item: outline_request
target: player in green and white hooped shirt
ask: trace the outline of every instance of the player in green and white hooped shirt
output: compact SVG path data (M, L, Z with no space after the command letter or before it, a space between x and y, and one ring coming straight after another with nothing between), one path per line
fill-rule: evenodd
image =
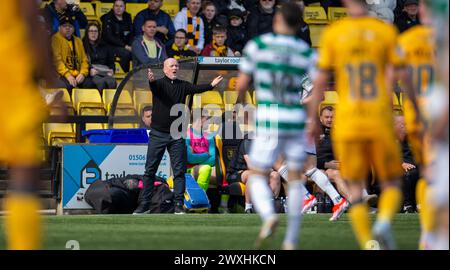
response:
M241 60L239 77L237 87L239 94L239 101L244 100L243 96L249 87L252 79L255 87L258 106L257 111L257 132L250 151L250 167L252 171L248 185L252 201L256 211L260 214L263 222L255 247L260 248L267 238L271 236L278 224L278 218L275 213L272 199L273 195L268 185L268 178L270 170L280 155L284 156L287 162L289 187L288 198L288 226L286 235L283 245L283 249L293 249L297 246L303 199L306 192L304 185L300 180L303 163L305 157L304 146L305 137L303 133L306 120L306 113L299 101L302 78L314 66L313 51L306 43L295 37L295 33L302 23L301 17L302 11L296 3L286 3L279 8L274 16L273 25L274 32L260 36L248 42L244 51L244 56Z

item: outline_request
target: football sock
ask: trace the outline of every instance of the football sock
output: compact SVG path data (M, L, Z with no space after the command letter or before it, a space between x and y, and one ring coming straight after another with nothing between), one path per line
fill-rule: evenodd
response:
M287 165L284 165L278 169L278 173L279 173L281 177L287 181L288 181L288 169Z
M305 175L309 177L331 198L334 205L339 204L339 203L342 198L340 195L331 183L326 175L320 170L316 168L309 170Z
M202 165L199 170L199 172L197 182L201 189L202 188L206 193L207 189L208 191L209 185L212 169L213 168L209 165Z
M5 218L5 228L6 232L8 249L13 250L35 250L41 248L42 237L41 218L38 212L40 209L40 201L35 195L24 193L11 193L5 200L5 210L7 211L7 215Z
M249 209L253 209L253 204L249 203L245 203L245 211Z
M397 187L388 187L382 191L380 196L379 203L379 207L378 220L382 222L391 222L395 215L399 210L401 206L402 202L402 194L401 190Z
M435 222L434 218L436 213L436 211L432 205L428 203L430 194L430 189L426 181L421 178L417 184L416 191L416 200L418 205L420 205L419 217L423 233L427 233L432 232L435 226Z
M293 181L289 183L289 187L288 196L289 198L287 202L288 206L288 220L287 229L284 241L296 245L298 241L301 219L302 215L301 213L303 201L304 196L306 189L301 181Z
M265 177L260 175L251 175L249 179L250 196L253 203L255 209L257 213L259 213L264 222L266 221L275 215L275 211L272 199L273 199L273 194L269 186Z
M352 227L356 237L361 249L366 249L366 244L373 239L371 232L371 228L369 218L369 210L368 206L364 203L360 202L355 204L351 206L349 213L349 217L351 221Z

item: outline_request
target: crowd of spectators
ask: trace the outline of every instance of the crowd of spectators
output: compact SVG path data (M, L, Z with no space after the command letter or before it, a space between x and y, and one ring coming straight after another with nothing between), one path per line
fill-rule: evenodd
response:
M162 9L164 0L111 0L102 2L111 2L111 10L102 16L98 22L90 22L77 5L68 5L66 0L53 0L42 9L42 17L46 24L48 32L52 37L55 60L60 78L58 87L66 87L70 90L75 87L92 87L100 89L115 88L116 84L114 76L116 60L124 72L130 72L130 62L134 67L144 64L162 63L168 57L179 59L198 56L240 57L247 41L255 37L272 31L272 22L276 5L289 0L192 0L180 1L180 10L173 18ZM380 0L370 5L370 12L379 18L395 24L401 33L412 27L421 23L418 14L418 0ZM126 3L148 3L148 7L136 14L134 21L126 9ZM301 5L308 5L318 1L324 8L343 5L340 0L328 0L322 1L306 0L297 2ZM310 29L305 22L296 35L311 45ZM62 28L61 22L66 22ZM82 38L82 44L78 38Z

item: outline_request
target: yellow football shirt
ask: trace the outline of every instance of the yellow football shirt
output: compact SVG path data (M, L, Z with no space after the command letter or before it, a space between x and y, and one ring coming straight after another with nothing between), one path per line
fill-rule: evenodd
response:
M383 131L388 127L392 128L393 124L391 93L392 89L387 86L386 73L387 65L398 66L403 65L403 55L398 46L396 27L371 17L353 18L349 17L336 22L326 28L319 44L319 50L318 69L335 70L336 88L339 95L338 105L336 111L334 136L349 138L355 137L360 138L372 138L378 134L374 131Z

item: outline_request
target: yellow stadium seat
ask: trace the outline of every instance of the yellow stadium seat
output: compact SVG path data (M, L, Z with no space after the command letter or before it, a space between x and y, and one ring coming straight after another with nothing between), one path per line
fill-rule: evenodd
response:
M130 3L126 5L126 11L131 14L133 21L134 19L134 18L137 14L138 13L143 10L147 8L148 8L148 4L147 4ZM164 4L165 6L165 3Z
M79 115L105 115L105 111L102 99L97 89L83 89L75 88L72 92L72 100L74 107Z
M319 6L306 6L304 12L304 19L306 23L311 24L328 24L328 18L326 13L323 7Z
M325 91L324 94L325 98L324 99L320 104L319 109L319 113L323 108L327 106L331 106L334 107L337 103L338 105L338 95L336 91Z
M92 3L85 2L81 2L80 4L80 8L84 14L87 18L88 20L93 21L91 20L98 21L98 18L96 12Z
M224 106L221 95L218 91L208 91L201 94L198 94L194 95L193 100L193 104L192 108L194 109L198 109L203 108L207 105L210 104L214 104L220 107L221 110L224 110Z
M133 99L136 111L137 111L140 116L142 113L143 108L147 106L152 105L152 92L147 90L136 90L134 91L133 92Z
M238 96L238 92L236 91L224 91L223 95L223 99L225 106L225 110L232 110L237 101ZM251 104L253 104L253 101L249 92L247 90L246 94L246 98L245 102Z
M232 77L229 79L228 86L229 91L235 91L236 89L237 77Z
M166 0L161 8L161 9L167 13L173 18L178 13L180 9L179 7L179 3L167 4L166 3L166 2L170 2L170 0Z
M336 21L343 18L347 17L347 12L346 8L338 7L329 7L328 10L328 20L331 22Z
M112 9L113 5L112 3L107 3L97 2L96 5L96 13L98 17L99 18L110 11Z
M131 116L136 115L136 111L135 111L133 103L132 98L129 91L124 89L121 93L119 97L119 99L117 103L115 115L127 115ZM109 116L110 112L112 105L113 99L115 95L116 91L115 89L104 89L102 95L102 97L103 103L105 107L104 108Z
M44 91L49 94L54 93L58 91L63 91L63 98L62 100L65 105L67 109L67 114L69 115L73 115L75 114L75 110L69 93L67 89L63 88L56 88L54 89L45 89ZM54 115L52 112L58 112L54 114L59 114L62 112L61 111L57 109L61 109L57 106L53 106L51 109L51 112L50 114Z
M138 128L139 126L138 124L134 123L114 123L113 126L114 129L131 129Z
M66 123L44 123L43 126L43 134L46 141L48 145L52 146L59 145L62 143L75 143L76 141L76 135L72 126L72 124Z
M314 48L318 48L321 36L326 26L327 25L310 25L310 35L312 43L312 47Z

